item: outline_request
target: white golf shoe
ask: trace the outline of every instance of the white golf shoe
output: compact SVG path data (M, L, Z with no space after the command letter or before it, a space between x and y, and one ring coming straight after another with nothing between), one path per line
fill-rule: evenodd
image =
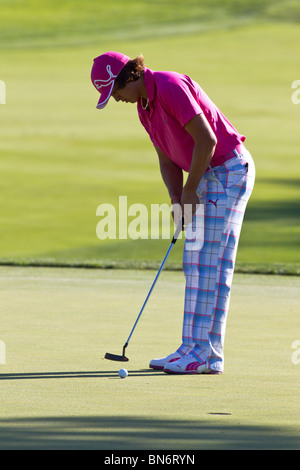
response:
M156 359L151 360L149 367L156 370L164 370L164 366L169 363L172 363L182 358L183 356L176 351L176 352L171 354L167 356L162 358Z
M202 369L206 367L206 363L201 363L196 359L194 355L190 354L184 356L179 360L175 363L171 362L167 363L164 368L164 372L172 374L186 374L186 375L202 373L197 371L199 368L202 372Z
M223 372L211 370L207 368L206 362L201 362L203 361L197 359L197 357L193 354L189 354L182 357L176 361L170 362L165 364L164 371L165 373L172 374L190 375L195 374L220 374Z

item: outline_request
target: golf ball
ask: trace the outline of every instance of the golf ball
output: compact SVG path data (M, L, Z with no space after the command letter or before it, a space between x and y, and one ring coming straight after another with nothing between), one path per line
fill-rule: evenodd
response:
M128 371L125 369L120 369L118 373L120 378L126 378L128 375Z

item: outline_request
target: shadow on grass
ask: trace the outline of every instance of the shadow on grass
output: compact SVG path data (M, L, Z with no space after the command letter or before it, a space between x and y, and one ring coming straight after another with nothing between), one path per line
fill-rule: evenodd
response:
M300 204L298 200L275 200L268 202L249 202L246 212L245 219L249 221L274 221L284 219L288 219L292 225L296 225L299 223L300 211Z
M118 370L124 366L125 367L127 363L116 363L115 369L112 371L85 371L63 372L40 372L16 373L0 374L0 380L21 380L54 379L77 378L109 378L113 379L118 378ZM141 369L139 370L130 370L129 373L130 377L145 376L153 376L158 375L161 377L166 375L164 373L150 369Z
M227 422L231 418L225 417L220 418L210 417L204 421L183 421L164 419L152 419L147 417L117 416L109 417L91 416L57 417L38 417L0 420L0 449L5 450L117 450L203 450L207 449L224 450L239 450L254 449L258 450L287 449L292 450L299 449L300 445L299 437L285 429L257 426L247 426L237 425Z

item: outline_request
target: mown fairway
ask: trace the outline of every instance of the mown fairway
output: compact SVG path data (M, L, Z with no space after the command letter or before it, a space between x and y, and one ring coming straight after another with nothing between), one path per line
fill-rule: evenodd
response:
M4 321L1 330L1 338L6 344L7 364L0 366L0 448L23 448L178 449L275 448L292 449L299 448L299 365L292 363L292 343L299 338L299 279L295 277L237 275L233 291L226 343L226 370L223 376L171 376L148 370L149 360L174 350L180 342L184 285L181 273L164 272L141 319L127 350L130 361L125 365L129 372L128 378L122 381L116 373L123 365L102 359L106 351L121 354L122 348L153 279L153 272L137 271L25 268L0 268L2 308Z
M92 58L110 49L122 51L133 57L143 51L147 66L156 69L176 70L190 75L198 81L239 130L247 135L247 144L255 159L257 170L257 183L249 205L238 254L238 267L263 271L282 268L287 272L299 272L299 200L300 174L299 151L300 140L299 127L300 106L292 103L292 82L298 78L297 59L299 55L300 32L298 24L269 21L293 18L297 20L296 8L282 9L268 1L248 4L248 11L245 2L227 2L223 16L214 9L209 16L209 4L200 12L196 2L190 2L185 16L179 1L177 11L154 2L148 13L146 2L130 2L125 14L123 6L117 15L112 14L105 20L110 10L99 6L105 2L96 2L97 8L93 15L92 1L85 2L82 8L72 9L67 2L44 2L31 2L32 10L21 10L21 2L3 2L0 77L7 84L7 104L0 107L0 139L2 187L0 260L4 261L97 264L135 265L139 262L153 263L161 260L162 240L98 240L96 209L101 203L115 204L118 213L119 195L128 195L128 204L144 203L150 212L151 203L161 204L169 201L159 173L157 158L148 138L138 120L135 105L111 103L103 113L95 109L98 96L89 79ZM103 20L101 30L95 21L97 13ZM179 252L173 264L181 264ZM160 10L160 21L155 21Z

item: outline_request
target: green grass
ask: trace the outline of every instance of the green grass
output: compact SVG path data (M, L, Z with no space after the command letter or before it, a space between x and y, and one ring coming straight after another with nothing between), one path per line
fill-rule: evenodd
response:
M220 0L187 0L183 3L179 0L130 0L126 4L121 0L116 0L109 5L103 0L87 0L83 3L79 0L5 0L1 0L0 37L1 48L38 48L45 47L52 48L66 45L78 47L82 45L115 39L121 42L125 39L138 41L155 37L176 36L180 34L191 34L217 28L226 28L240 25L264 22L285 22L297 23L300 19L300 10L299 3L295 0L285 0L284 2L276 0L228 0L224 2Z
M269 0L250 2L241 1L181 2L159 1L114 2L109 7L102 1L71 2L67 1L1 1L0 24L1 64L0 79L7 83L7 105L0 105L0 163L2 194L0 217L1 235L0 263L8 263L105 266L157 266L165 250L166 240L117 240L99 241L96 236L96 208L103 203L117 204L119 195L128 195L128 204L143 203L150 209L151 203L168 203L167 193L160 178L156 156L147 136L138 121L135 107L112 103L102 114L95 109L97 94L91 84L89 77L92 60L96 55L109 49L121 50L132 56L143 52L148 66L154 69L174 69L190 75L198 81L238 129L247 136L247 144L254 157L257 169L257 182L247 211L239 248L237 269L250 271L300 273L299 228L299 195L300 167L298 153L300 141L298 129L300 107L291 103L291 83L298 78L296 61L299 51L299 16L299 4L290 0L283 3ZM172 265L177 268L181 263L181 250L176 250Z
M225 349L225 373L221 376L170 376L147 369L149 360L173 351L180 342L184 291L183 274L173 272L163 272L127 348L129 377L125 380L119 379L117 373L122 364L102 360L106 351L120 354L153 279L153 273L146 271L92 270L0 267L2 310L5 314L0 339L6 343L6 365L0 365L0 449L149 449L299 449L299 366L292 364L292 343L299 338L299 279L295 277L236 275L232 293Z
M144 268L156 268L166 251L169 240L110 240L100 242L96 236L96 208L103 203L118 204L119 195L127 195L129 204L168 203L153 149L139 122L134 107L111 103L104 113L95 110L97 96L89 77L93 58L106 50L119 50L133 57L143 51L148 66L156 70L177 70L197 80L238 129L245 134L257 168L257 183L248 207L238 252L237 272L300 274L299 225L299 120L300 106L291 104L292 82L298 78L300 6L296 0L227 0L186 0L138 0L106 2L102 0L0 0L0 80L6 81L6 105L0 105L1 240L0 263L20 266L0 267L2 310L5 316L0 335L6 346L6 365L0 364L0 449L299 449L299 366L292 364L293 342L299 339L299 277L236 274L232 294L226 341L226 367L224 376L174 377L148 370L149 359L174 351L180 340L184 294L184 274L174 271L181 269L182 241L178 242L168 261L168 271L163 273L129 345L129 377L123 381L116 376L119 365L102 359L106 351L120 353L155 275ZM71 266L75 269L35 267L29 265ZM79 269L75 266L116 268L103 270Z

